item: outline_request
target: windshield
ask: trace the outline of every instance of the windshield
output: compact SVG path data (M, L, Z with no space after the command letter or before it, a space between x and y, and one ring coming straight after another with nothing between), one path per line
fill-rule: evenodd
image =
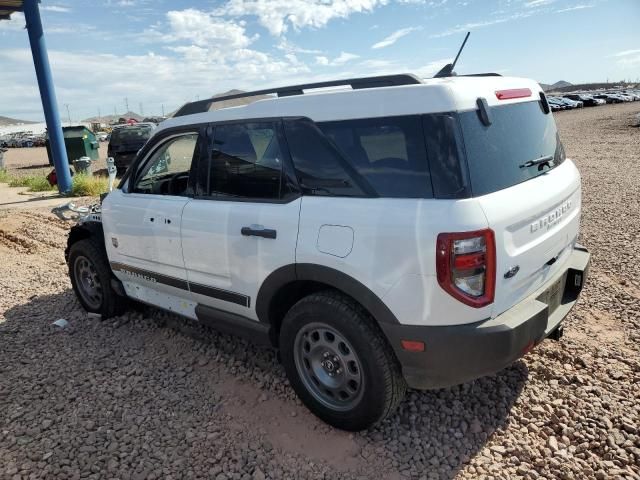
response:
M463 112L459 114L468 164L472 192L473 196L480 196L507 188L543 174L560 164L564 159L564 151L558 136L553 116L543 112L540 102L534 101L491 108L492 125L486 126L482 123L476 111ZM550 161L539 161L545 157L550 157Z
M137 126L133 127L118 128L114 130L111 135L111 141L119 143L145 143L151 135L151 126Z

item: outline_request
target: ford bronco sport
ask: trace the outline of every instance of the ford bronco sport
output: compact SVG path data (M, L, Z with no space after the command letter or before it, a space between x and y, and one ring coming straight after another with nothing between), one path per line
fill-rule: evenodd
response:
M71 230L66 254L73 287L83 307L106 317L122 312L131 298L277 348L293 389L312 412L330 424L348 430L360 430L388 416L401 401L406 388L431 389L454 385L500 371L546 338L561 336L562 322L576 302L586 278L590 254L577 242L581 205L581 185L578 169L565 155L546 96L535 81L490 75L421 79L407 74L306 85L221 97L188 104L160 126L139 153L118 187L106 196L100 206ZM240 106L211 110L212 102L271 93L275 97Z

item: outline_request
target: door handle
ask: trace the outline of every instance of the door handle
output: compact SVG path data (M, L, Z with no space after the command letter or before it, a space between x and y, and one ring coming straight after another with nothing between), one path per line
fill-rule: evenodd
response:
M241 234L244 236L255 236L259 237L272 239L276 239L277 235L276 230L272 229L259 228L245 227L241 227Z

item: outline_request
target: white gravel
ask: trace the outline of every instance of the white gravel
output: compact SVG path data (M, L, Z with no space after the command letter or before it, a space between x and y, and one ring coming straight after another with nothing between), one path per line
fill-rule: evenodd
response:
M556 115L568 155L575 159L582 173L584 202L582 241L591 250L593 262L588 286L567 324L562 342L546 341L526 357L498 374L453 388L429 392L410 392L394 417L370 431L354 435L332 429L314 418L296 399L272 353L148 308L107 321L88 317L76 301L67 278L63 255L66 225L38 209L0 213L0 479L52 478L61 479L100 478L143 479L175 478L247 479L426 478L640 478L640 283L637 276L640 267L640 130L632 126L640 104L634 103L563 112ZM61 317L70 323L65 329L50 324Z

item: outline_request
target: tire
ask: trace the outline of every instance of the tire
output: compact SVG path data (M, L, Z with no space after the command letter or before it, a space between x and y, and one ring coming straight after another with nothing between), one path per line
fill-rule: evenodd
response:
M368 313L355 301L337 292L324 291L307 296L296 303L285 316L280 333L280 355L290 383L301 400L314 414L327 423L337 428L350 431L364 430L393 413L403 398L406 391L406 384L401 374L400 367L387 341Z
M68 258L69 273L72 285L78 299L84 308L89 312L101 314L103 318L109 318L123 313L127 308L127 299L117 294L111 286L112 273L108 263L107 255L103 244L95 237L90 237L78 241L71 246Z

